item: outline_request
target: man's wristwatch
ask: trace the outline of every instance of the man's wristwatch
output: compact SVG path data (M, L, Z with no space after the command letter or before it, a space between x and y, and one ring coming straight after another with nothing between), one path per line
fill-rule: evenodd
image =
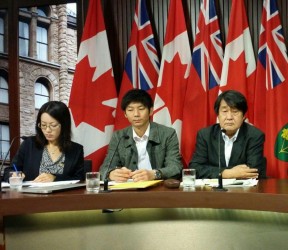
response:
M162 174L160 170L155 170L155 174L154 178L155 180L159 180L162 179Z

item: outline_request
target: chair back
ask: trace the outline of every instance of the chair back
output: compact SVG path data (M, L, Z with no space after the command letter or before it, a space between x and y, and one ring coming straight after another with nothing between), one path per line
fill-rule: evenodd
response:
M85 173L93 171L92 170L92 160L88 159L85 159L84 162L84 171Z

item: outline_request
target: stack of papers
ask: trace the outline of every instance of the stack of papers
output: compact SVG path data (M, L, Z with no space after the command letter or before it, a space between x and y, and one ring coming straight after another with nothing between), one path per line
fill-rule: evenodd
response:
M61 185L74 184L79 182L79 180L73 180L69 181L63 181L45 182L38 182L28 181L24 181L22 185L24 187L48 187L57 186ZM10 184L6 182L2 182L2 186L3 188L8 187L10 187Z
M34 187L50 187L63 185L72 184L78 183L81 180L73 180L69 181L62 181L46 182L32 182L34 181L27 182L23 182L23 186L25 183L25 186Z
M258 184L258 180L256 179L247 179L243 180L231 179L223 179L223 186L228 187L248 187L255 186ZM206 186L217 187L218 185L218 179L196 179L196 186Z

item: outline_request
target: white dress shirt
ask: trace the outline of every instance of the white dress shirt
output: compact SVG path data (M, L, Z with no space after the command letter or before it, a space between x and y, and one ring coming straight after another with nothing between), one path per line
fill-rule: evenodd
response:
M138 169L145 169L150 170L152 169L149 157L147 150L147 145L149 136L150 128L150 124L149 124L143 136L141 137L139 137L133 129L133 138L136 144L137 149L138 153Z
M223 139L225 143L225 156L226 164L228 167L230 159L231 158L231 154L233 146L233 144L237 138L239 132L239 128L232 138L230 138L224 133L222 133Z

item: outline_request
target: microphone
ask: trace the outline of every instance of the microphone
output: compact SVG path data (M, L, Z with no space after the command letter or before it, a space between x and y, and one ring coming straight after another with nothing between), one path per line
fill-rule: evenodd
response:
M13 145L15 140L19 138L23 140L27 139L27 136L17 136L13 138L5 156L2 162L0 169L0 194L2 191L2 171L7 158L10 151Z
M223 187L223 181L221 169L221 134L224 133L226 134L226 130L220 128L219 136L218 151L218 169L219 167L218 172L218 187L214 187L213 190L216 191L227 191L227 189Z
M126 135L121 136L117 144L115 149L109 162L107 170L104 181L104 185L103 192L110 192L110 190L108 190L108 184L109 180L108 177L111 169L111 165L117 150L118 150L119 145L121 141L123 138L127 140L128 138L129 140L129 136L125 134Z

